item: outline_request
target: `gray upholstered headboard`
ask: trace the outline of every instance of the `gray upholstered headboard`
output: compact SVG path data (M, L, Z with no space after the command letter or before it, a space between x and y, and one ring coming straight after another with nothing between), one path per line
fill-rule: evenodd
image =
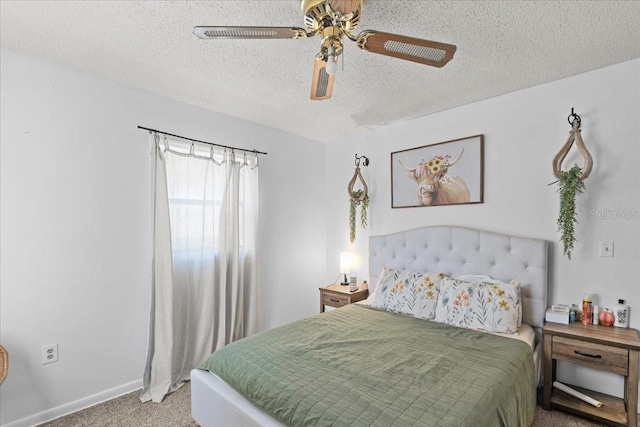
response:
M521 283L523 322L537 328L543 327L547 301L547 240L518 237L461 227L445 226L430 226L385 235L369 237L369 270L370 288L372 292L384 267L421 272L443 273L453 277L467 274L486 275L499 280L506 281L516 280Z

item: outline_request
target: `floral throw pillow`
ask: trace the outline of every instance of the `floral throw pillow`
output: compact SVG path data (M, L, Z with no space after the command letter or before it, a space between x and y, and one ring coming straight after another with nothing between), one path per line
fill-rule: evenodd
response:
M375 291L376 297L371 305L373 307L405 314L430 320L435 318L435 312L441 281L445 276L441 274L421 273L406 271L400 272L386 268Z
M373 298L370 298L370 306L378 308L383 302L387 294L390 290L390 288L394 286L402 272L391 268L385 267L376 286L374 290L374 294Z
M476 284L482 283L503 285L506 286L510 294L513 286L513 291L515 291L514 297L516 298L518 311L518 327L520 327L522 323L522 306L520 302L521 300L521 291L520 282L515 281L511 281L508 283L495 279L485 275L463 275L455 278L455 279Z
M490 286L495 284L500 285L500 289L504 290L507 296L506 298L510 301L515 301L516 308L517 314L517 327L519 328L522 323L522 315L521 292L521 286L520 282L514 281L507 283L502 282L495 280L497 281L482 282L482 283Z
M518 328L519 298L519 287L512 284L478 283L465 282L447 277L442 280L440 294L436 309L436 320L445 323L461 327L492 332L509 333L516 333Z

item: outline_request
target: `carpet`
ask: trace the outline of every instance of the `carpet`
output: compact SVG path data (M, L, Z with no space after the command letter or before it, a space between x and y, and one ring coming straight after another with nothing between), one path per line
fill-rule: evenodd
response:
M139 399L139 392L134 392L41 425L48 427L82 427L86 426L105 427L126 427L130 426L157 427L194 427L198 425L191 419L190 398L190 383L187 384L166 397L163 402L159 404L150 402L141 403ZM558 411L545 411L538 405L532 427L600 427L604 425Z

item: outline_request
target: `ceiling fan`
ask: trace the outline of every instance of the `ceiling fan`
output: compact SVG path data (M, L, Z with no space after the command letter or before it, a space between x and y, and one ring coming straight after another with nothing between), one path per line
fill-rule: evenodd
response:
M315 60L310 98L314 100L324 100L330 98L337 69L337 58L343 53L343 36L355 42L358 48L362 50L436 67L442 67L452 59L456 49L455 45L371 30L365 30L356 35L352 33L360 22L363 0L302 0L301 3L306 29L295 27L216 26L196 26L192 32L202 39L299 39L320 35L322 39L321 49Z

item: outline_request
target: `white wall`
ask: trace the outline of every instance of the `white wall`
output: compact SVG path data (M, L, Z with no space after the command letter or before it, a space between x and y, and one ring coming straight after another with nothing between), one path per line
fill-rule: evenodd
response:
M339 207L328 212L328 224L344 224L328 242L328 270L334 268L336 253L349 247L342 237L347 235L345 188L353 172L353 157L355 153L367 155L372 161L366 172L371 195L370 227L356 240L356 249L362 256L366 255L367 237L427 225L458 225L545 239L551 242L550 263L549 303L579 303L583 292L596 292L598 304L611 307L621 298L627 300L631 308L631 326L640 329L640 219L637 214L640 210L640 93L640 59L599 70L383 128L359 137L335 141L327 146L327 185L328 203ZM390 208L390 152L469 136L485 134L484 204L460 206L396 209ZM594 158L594 168L586 183L586 192L578 198L577 242L571 260L563 256L556 224L558 205L557 186L548 186L554 179L552 172L552 159L566 141L570 127L566 119L572 107L582 117L583 140ZM562 364L559 369L559 379L621 396L622 378ZM600 212L626 210L637 212L633 218L599 219L590 217L592 209ZM599 241L615 241L615 257L601 259L598 254ZM567 170L576 160L582 166L582 159L572 151L565 164ZM359 271L361 277L366 276L366 262Z
M324 144L135 90L107 80L65 68L2 49L1 53L1 141L1 205L0 340L10 353L10 373L0 389L0 425L30 425L139 387L146 357L150 300L151 220L149 134L136 128L141 125L201 139L269 152L260 159L260 235L261 329L269 328L318 312L317 285L324 280L325 253ZM41 345L58 342L60 362L41 365Z
M267 151L269 155L261 159L261 329L266 329L318 312L318 286L336 280L339 252L352 248L348 241L346 186L353 173L354 154L367 155L372 164L362 170L370 188L369 229L359 230L354 249L361 255L360 278L366 277L367 237L429 224L454 224L551 240L549 302L577 302L584 291L596 292L602 305L612 306L617 298L626 298L631 306L631 325L640 329L640 219L591 219L589 210L640 210L640 171L634 166L640 158L640 59L411 121L326 145L160 97L5 50L0 50L0 154L1 158L0 217L0 340L11 351L11 373L0 389L0 425L28 425L138 387L145 362L150 294L150 203L148 134L135 128L139 124L197 138ZM480 205L403 209L390 209L389 152L480 133L485 135L485 203ZM558 197L552 186L551 159L564 143L569 129L566 118L572 106L583 118L583 136L596 164L579 201L578 241L571 262L561 255L556 224ZM622 381L617 377L561 365L560 379L620 396ZM54 342L60 343L60 362L40 365L40 346ZM600 240L615 240L615 258L598 258L597 247Z

